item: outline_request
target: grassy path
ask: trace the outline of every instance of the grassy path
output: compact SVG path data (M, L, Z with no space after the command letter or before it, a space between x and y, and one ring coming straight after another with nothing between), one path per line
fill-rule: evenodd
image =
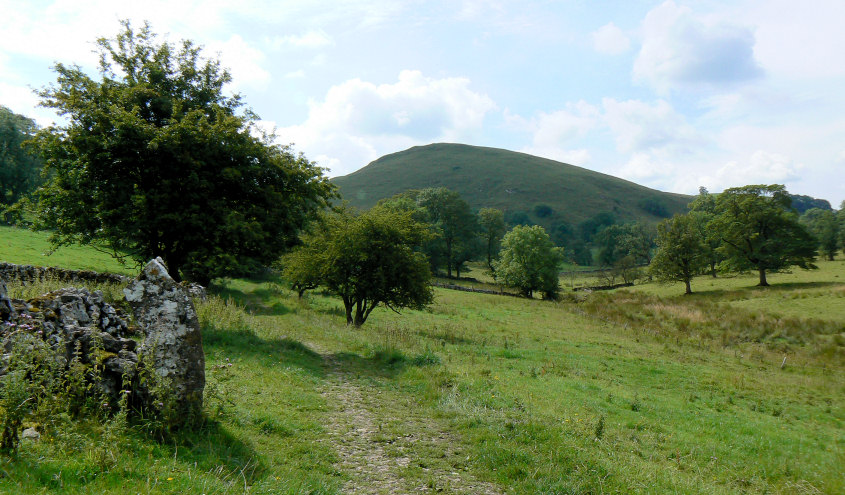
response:
M414 400L393 390L381 379L362 375L341 355L331 353L313 344L309 346L322 356L327 375L321 392L327 403L333 405L335 409L326 426L331 449L335 451L339 459L339 469L350 477L342 488L342 493L369 494L404 494L434 492L484 494L495 495L503 492L492 484L479 481L466 470L467 457L458 438L445 426L426 414Z

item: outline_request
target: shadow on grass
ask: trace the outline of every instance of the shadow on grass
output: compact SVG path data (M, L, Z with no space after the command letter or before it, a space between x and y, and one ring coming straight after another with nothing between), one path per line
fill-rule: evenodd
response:
M752 293L760 291L771 292L781 292L810 289L821 289L830 287L841 286L843 282L790 282L786 283L778 283L763 287L755 285L743 287L727 289L718 289L702 291L693 291L693 294L679 297L706 299L724 299L728 300L746 296Z
M236 438L227 431L215 420L210 419L200 428L194 431L179 434L171 441L175 451L172 455L182 462L189 466L193 465L200 472L212 473L223 481L229 482L240 479L250 485L266 475L266 466L261 462L259 454L249 445Z
M102 444L101 434L85 427L74 429L59 442L41 445L28 444L23 446L17 456L0 456L0 493L82 492L91 493L111 491L117 486L131 492L153 488L164 479L156 479L158 475L138 465L138 459L148 459L149 464L176 462L181 465L174 472L192 471L197 474L207 474L217 479L224 485L236 486L251 485L266 475L266 468L253 448L228 432L216 420L210 420L194 430L177 432L165 441L159 442L144 432L143 425L137 424L119 435L119 444ZM7 492L9 481L15 487Z
M219 353L231 359L265 360L269 359L298 367L318 377L324 377L322 356L300 342L284 337L276 339L262 339L247 329L223 329L212 326L205 326L203 330L203 345L207 353Z

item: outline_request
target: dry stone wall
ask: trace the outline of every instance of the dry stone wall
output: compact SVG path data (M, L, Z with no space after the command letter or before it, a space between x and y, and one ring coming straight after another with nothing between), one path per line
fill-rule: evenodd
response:
M12 281L16 280L26 282L52 280L74 283L106 283L125 284L131 281L131 277L115 274L81 270L72 270L53 267L44 267L28 265L21 265L4 262L0 262L0 279L7 281Z
M185 422L193 421L201 411L205 381L204 370L205 366L199 322L189 289L171 279L160 258L149 262L139 277L130 281L123 293L132 309L136 326L130 326L128 317L119 309L107 303L100 291L91 292L84 288L64 288L27 301L9 298L4 278L9 272L7 263L5 272L0 272L0 375L4 374L12 357L17 336L24 332L48 345L59 368L68 372L73 362L96 366L99 372L87 374L111 404L117 404L120 394L128 387L134 404L147 409L168 408L171 416ZM17 280L34 280L38 277L54 275L63 271L36 269L14 265ZM88 278L97 281L117 281L109 278Z

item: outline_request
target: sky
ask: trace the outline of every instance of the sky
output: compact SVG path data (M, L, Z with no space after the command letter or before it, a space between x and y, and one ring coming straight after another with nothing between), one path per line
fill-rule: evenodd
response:
M0 103L45 125L60 121L49 109L41 108L35 90L55 82L54 63L78 64L92 76L97 76L96 38L116 36L123 18L140 27L145 20L166 41L189 39L203 46L205 56L219 59L233 74L229 92L240 93L266 129L275 129L280 143L289 144L335 176L349 174L383 155L434 142L456 142L525 152L613 175L664 191L695 194L701 185L712 192L748 184L785 184L790 192L828 199L836 209L845 198L845 74L845 2L840 0L626 1L434 0L228 1L21 1L0 0Z

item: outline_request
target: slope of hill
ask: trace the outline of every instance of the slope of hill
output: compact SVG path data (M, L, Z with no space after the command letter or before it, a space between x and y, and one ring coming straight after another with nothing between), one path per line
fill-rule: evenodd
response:
M458 144L440 143L416 147L382 157L352 174L331 179L337 184L344 199L354 206L365 209L373 206L381 199L411 189L443 186L456 191L474 208L493 207L504 210L511 219L526 219L546 227L563 222L573 225L588 219L602 212L611 212L621 221L637 220L651 222L684 210L691 196L661 192L621 179L575 166L526 154L499 149Z

